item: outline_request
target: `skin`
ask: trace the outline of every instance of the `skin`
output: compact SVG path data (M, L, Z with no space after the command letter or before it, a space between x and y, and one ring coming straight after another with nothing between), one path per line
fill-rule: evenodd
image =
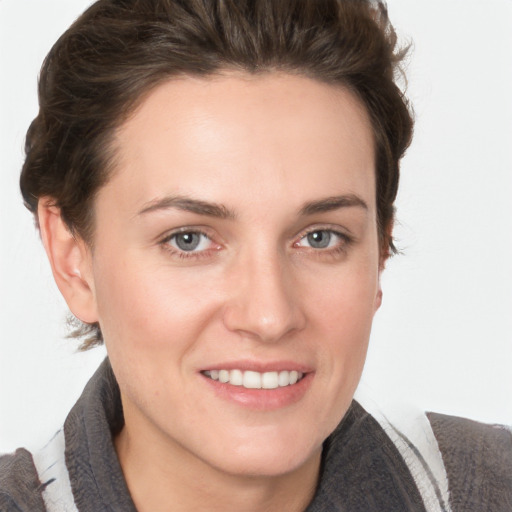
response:
M56 208L43 197L39 210L41 228L56 280L74 315L87 322L99 321L122 396L126 425L114 442L135 505L141 511L210 510L232 511L304 510L313 495L318 476L322 444L347 411L362 371L373 317L381 302L379 249L375 199L375 170L372 131L366 110L349 91L307 78L275 73L256 76L228 73L209 79L184 78L159 85L116 133L116 171L95 199L96 226L92 248L69 235ZM297 397L281 406L265 399L257 407L218 393L201 371L233 362L264 365L285 361L306 368L307 384ZM188 252L178 249L176 231L203 232L198 249ZM191 211L185 199L220 205L220 211ZM332 237L327 248L312 247L310 232ZM326 199L342 196L345 201L326 209Z

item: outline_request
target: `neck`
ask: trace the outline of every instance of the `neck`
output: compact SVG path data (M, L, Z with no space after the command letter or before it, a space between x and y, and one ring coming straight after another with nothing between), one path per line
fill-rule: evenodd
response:
M303 512L313 497L319 474L321 449L300 466L286 474L274 476L240 475L227 473L199 459L182 447L141 436L139 431L125 426L115 440L115 446L129 490L138 512L188 512L192 510L207 510L213 512L268 512L272 511L295 512Z

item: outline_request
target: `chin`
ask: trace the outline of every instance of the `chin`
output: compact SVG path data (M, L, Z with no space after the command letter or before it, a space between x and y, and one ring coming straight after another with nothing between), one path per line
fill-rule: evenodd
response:
M235 456L223 461L218 467L222 472L236 476L258 478L274 478L286 475L298 471L309 463L320 459L321 451L321 446L313 452L306 454L299 452L296 448L292 448L285 453L281 450L277 454L269 455L256 454L253 456Z
M225 447L218 446L216 461L211 460L210 465L215 466L223 472L234 475L253 477L275 477L288 474L298 470L310 462L319 462L323 439L316 443L312 442L312 436L306 436L306 432L298 433L282 432L268 432L258 435L255 431L250 439L244 438L236 440L233 435L226 443Z

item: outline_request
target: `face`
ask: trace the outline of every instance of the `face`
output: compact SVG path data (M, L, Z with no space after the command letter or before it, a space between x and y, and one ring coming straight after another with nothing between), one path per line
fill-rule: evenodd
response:
M110 359L121 390L127 428L163 449L229 474L275 475L293 471L319 455L322 443L346 413L362 371L373 315L380 302L373 143L368 116L353 95L345 90L302 77L276 74L254 77L235 74L206 79L183 78L160 85L119 130L116 139L117 165L111 181L101 189L95 203L96 229L89 263L92 294Z

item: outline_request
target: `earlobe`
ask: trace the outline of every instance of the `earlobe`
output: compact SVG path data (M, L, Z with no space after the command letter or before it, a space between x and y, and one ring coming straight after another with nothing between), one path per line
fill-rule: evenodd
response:
M383 296L381 287L380 286L380 281L379 283L379 287L375 298L374 307L374 312L376 312L380 307L382 303L382 296Z
M52 198L44 197L39 199L38 212L38 218L42 241L51 265L53 275L59 289L73 314L82 321L88 323L93 323L98 321L91 266L90 252L85 242L80 238L72 234L62 218L60 208L54 206Z
M382 293L381 278L382 270L379 270L377 280L378 278L377 287L377 291L374 300L374 315L380 307L382 303L383 291Z

